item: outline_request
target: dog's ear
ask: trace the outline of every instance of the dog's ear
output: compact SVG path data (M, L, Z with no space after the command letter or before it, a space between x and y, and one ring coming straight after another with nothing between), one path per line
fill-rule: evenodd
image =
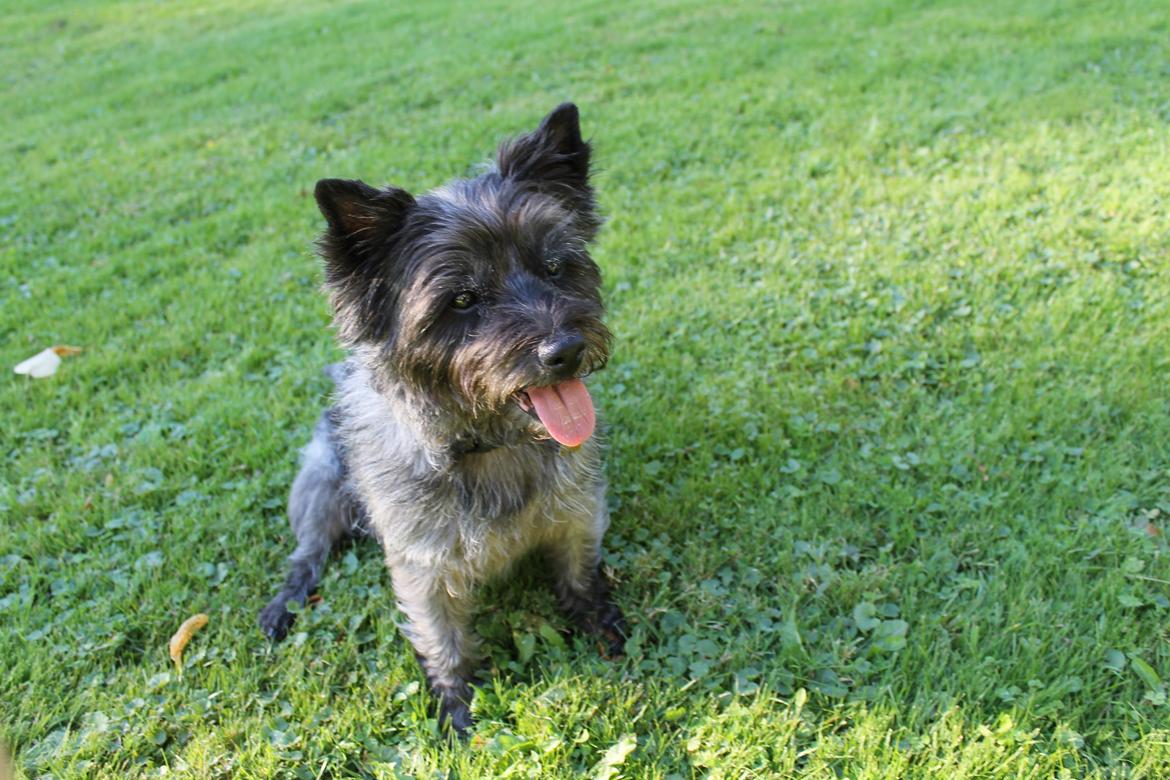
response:
M395 241L415 205L415 199L404 190L388 187L377 189L359 180L323 179L315 187L316 201L328 225L318 244L325 266L326 286L330 291L336 315L335 320L343 340L351 344L366 338L384 338L391 325L392 276L386 264Z
M592 192L588 183L591 147L581 136L578 108L573 104L566 102L554 109L533 132L519 136L501 145L497 154L497 166L502 177L530 181L551 191L577 199L584 199L587 205L591 205Z
M415 203L413 196L401 189L390 187L377 189L359 180L335 179L322 179L316 183L315 196L318 205L327 222L327 231L323 238L324 248L342 250L339 254L348 256L325 257L327 262L340 261L359 262L373 250L381 249L385 242L399 231Z

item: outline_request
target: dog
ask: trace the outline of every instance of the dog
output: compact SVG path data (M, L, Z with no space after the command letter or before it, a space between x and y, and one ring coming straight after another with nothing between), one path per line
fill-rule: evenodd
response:
M477 640L471 623L476 588L536 548L546 553L558 602L577 629L600 638L610 654L620 654L628 629L601 564L602 539L609 522L596 413L583 379L606 365L612 336L603 322L600 270L587 251L601 225L590 180L591 146L582 139L577 106L567 102L551 112L535 130L501 144L493 166L475 178L457 179L417 198L396 187L374 188L359 180L321 179L314 192L327 226L318 243L339 341L349 357L331 370L336 384L334 404L320 416L290 492L288 515L297 543L283 587L259 615L260 628L275 642L285 637L294 619L288 603L303 605L314 591L331 550L346 538L371 535L380 542L409 638L436 698L439 723L464 736L470 727Z

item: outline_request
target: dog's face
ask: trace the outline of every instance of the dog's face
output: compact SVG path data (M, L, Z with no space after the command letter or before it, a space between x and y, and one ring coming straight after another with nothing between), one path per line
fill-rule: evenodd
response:
M373 345L393 377L445 403L453 412L474 420L526 427L535 436L550 436L567 445L578 445L593 432L593 408L579 378L605 365L610 334L602 322L599 270L586 249L599 226L589 179L590 146L582 140L576 107L566 103L552 112L535 131L500 146L496 169L476 178L457 181L417 198L397 188L376 189L356 180L321 180L315 194L328 225L320 244L340 338L346 346Z

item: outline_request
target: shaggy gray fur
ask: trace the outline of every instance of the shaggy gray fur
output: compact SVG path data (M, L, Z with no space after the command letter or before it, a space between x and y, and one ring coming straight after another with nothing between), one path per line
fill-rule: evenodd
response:
M528 389L582 376L605 365L610 335L601 322L600 275L585 248L599 226L588 181L589 146L580 137L576 108L567 103L549 115L537 130L500 147L496 167L476 179L460 180L416 200L405 191L340 180L322 180L316 194L329 226L321 244L339 334L351 356L332 372L337 384L335 403L319 420L290 494L289 517L297 542L285 584L260 615L260 625L272 639L283 639L293 621L288 602L303 604L317 584L330 550L347 537L372 533L382 545L398 603L408 622L401 628L414 647L440 705L440 719L462 733L471 725L470 703L477 642L471 624L476 588L536 548L550 559L558 601L581 629L605 638L612 652L620 652L625 626L600 567L602 538L609 524L598 436L576 449L561 447L517 400ZM568 365L547 361L550 346L570 341L581 346Z

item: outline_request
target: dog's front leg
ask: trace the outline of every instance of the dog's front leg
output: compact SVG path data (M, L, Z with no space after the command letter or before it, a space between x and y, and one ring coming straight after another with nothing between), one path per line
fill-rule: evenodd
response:
M561 607L578 629L597 637L603 641L608 656L622 655L628 630L623 613L613 599L611 585L601 566L601 534L608 524L606 517L595 521L582 525L570 525L567 531L551 546L550 555L554 576L554 587Z
M410 564L391 566L392 581L399 607L409 620L402 630L413 646L433 693L438 701L438 717L441 726L447 725L463 737L473 723L469 705L472 694L470 682L476 659L477 638L473 632L471 618L473 604L470 597L454 595L446 582L421 567Z

